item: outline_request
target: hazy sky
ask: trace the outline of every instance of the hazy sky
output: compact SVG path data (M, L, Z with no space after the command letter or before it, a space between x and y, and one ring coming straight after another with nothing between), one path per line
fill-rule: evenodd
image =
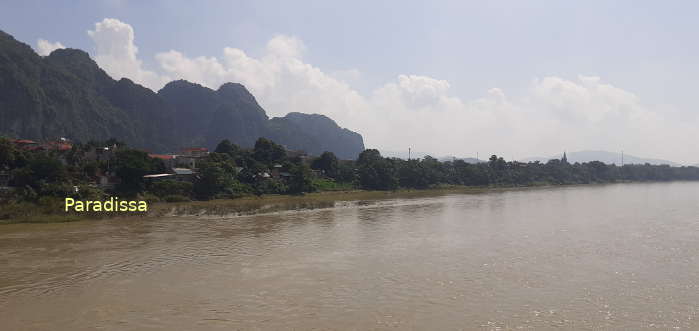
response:
M601 149L686 163L699 163L697 80L699 73L699 24L696 18L699 2L621 1L424 1L353 1L338 5L327 1L292 2L252 1L0 1L0 28L44 54L58 47L84 48L113 78L128 77L157 91L169 80L182 78L215 88L228 81L241 82L249 88L271 117L294 111L327 114L342 126L362 133L367 146L387 150L418 150L440 155L471 156L497 154L509 159L560 154L562 150Z

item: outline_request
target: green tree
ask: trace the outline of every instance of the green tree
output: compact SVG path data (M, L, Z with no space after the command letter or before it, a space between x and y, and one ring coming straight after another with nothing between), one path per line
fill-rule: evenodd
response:
M359 154L357 162L359 177L359 181L362 188L372 190L395 190L398 186L398 179L395 165L393 161L382 157L377 149L368 149Z
M121 180L116 189L121 193L128 195L134 195L144 190L145 186L143 176L149 174L160 172L164 172L164 166L160 160L149 158L147 153L142 151L129 149L123 149L116 152L114 160L114 167L117 177Z
M25 186L30 186L34 189L39 190L45 183L62 182L68 179L68 174L64 165L56 158L44 152L38 152L32 154L29 158L26 166L20 167L13 170L11 174L13 185L22 187Z
M234 158L235 158L240 151L240 147L237 145L232 143L227 139L222 140L217 146L215 150L215 153L219 153L226 154Z
M7 168L12 168L14 164L16 151L12 143L7 139L0 137L0 170Z
M426 170L418 159L412 159L410 160L397 162L397 174L400 187L423 189L426 188L430 185L426 175Z
M360 166L380 161L382 157L379 151L375 149L367 149L365 150L359 154L356 162L358 166Z
M285 158L286 154L285 149L281 146L277 144L272 141L265 138L259 138L256 142L254 146L253 154L253 158L258 161L267 165L269 165L275 162L281 162Z
M228 154L222 153L211 153L206 159L199 164L198 177L194 184L193 190L196 197L200 199L209 199L219 197L232 197L237 196L249 191L250 187L239 182L236 178L237 174L236 163L232 157ZM246 178L245 174L239 174L240 177ZM249 183L253 183L252 174Z
M300 164L302 165L295 165L290 168L290 172L291 178L289 179L288 186L289 193L296 194L307 192L312 192L316 191L311 179L310 169L306 165Z
M338 163L337 175L335 179L340 182L349 183L354 183L357 179L357 175L355 169L355 162L350 160L343 160Z
M326 176L333 178L337 178L338 166L338 160L334 153L326 151L321 154L321 156L313 160L311 167L313 169L322 170Z
M198 170L198 180L194 183L193 190L198 199L211 199L224 192L228 189L234 186L236 182L232 174L226 171L219 163L213 162L202 162Z

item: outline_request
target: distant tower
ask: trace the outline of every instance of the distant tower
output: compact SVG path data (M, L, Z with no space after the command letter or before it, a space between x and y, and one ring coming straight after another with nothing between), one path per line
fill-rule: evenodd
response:
M566 153L565 150L563 156L561 160L562 163L566 163L567 164L568 162Z
M621 165L623 168L624 164L624 153L622 149L621 154Z

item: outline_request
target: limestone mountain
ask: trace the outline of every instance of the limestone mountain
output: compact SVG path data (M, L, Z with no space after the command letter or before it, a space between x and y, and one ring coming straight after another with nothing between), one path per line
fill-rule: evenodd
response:
M340 127L331 119L326 116L318 114L308 114L293 112L283 117L277 117L270 120L270 129L269 136L271 140L284 142L289 147L296 149L303 149L315 155L319 155L325 151L333 151L340 159L353 159L364 150L363 139L361 135L355 132Z
M216 90L182 80L171 82L156 93L128 79L114 80L95 63L86 52L74 49L59 49L44 57L37 55L29 46L14 39L11 35L0 31L0 136L40 140L64 137L78 141L103 140L114 137L132 146L156 152L171 152L186 146L204 146L213 149L219 141L225 139L250 148L259 137L267 137L291 149L304 150L312 154L319 154L326 150L333 152L341 158L355 158L364 148L362 136L341 127L325 116L293 113L281 118L270 119L251 93L242 84L226 83Z
M181 80L169 83L158 92L158 96L171 106L177 119L177 128L183 139L182 144L190 145L214 146L223 139L228 139L240 145L247 147L252 146L257 138L268 134L266 129L268 118L265 112L258 104L255 99L241 84L229 83L224 84L217 90L213 90L194 83Z

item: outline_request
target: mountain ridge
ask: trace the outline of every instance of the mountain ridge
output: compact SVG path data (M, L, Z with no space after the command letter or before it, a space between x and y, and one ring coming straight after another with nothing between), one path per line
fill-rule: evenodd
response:
M584 151L568 152L566 154L569 163L579 162L580 163L594 161L599 161L608 164L621 164L621 153L612 152L600 150L582 150ZM624 164L643 164L648 163L654 165L661 165L666 164L672 166L680 166L680 164L667 160L652 158L639 157L627 154L624 154ZM562 159L562 154L551 157L531 157L519 160L522 162L536 162L534 161L546 162L551 159Z
M114 80L84 51L76 49L59 49L44 57L40 56L29 46L0 30L0 135L17 138L44 140L65 137L76 141L103 140L116 137L134 147L156 152L172 152L183 147L196 145L213 149L223 138L245 147L251 147L259 137L266 137L295 150L302 150L317 155L327 150L344 159L354 159L365 148L360 134L338 126L331 118L316 114L293 113L270 119L251 93L240 83L226 82L215 90L183 80L172 81L156 92L125 78Z

